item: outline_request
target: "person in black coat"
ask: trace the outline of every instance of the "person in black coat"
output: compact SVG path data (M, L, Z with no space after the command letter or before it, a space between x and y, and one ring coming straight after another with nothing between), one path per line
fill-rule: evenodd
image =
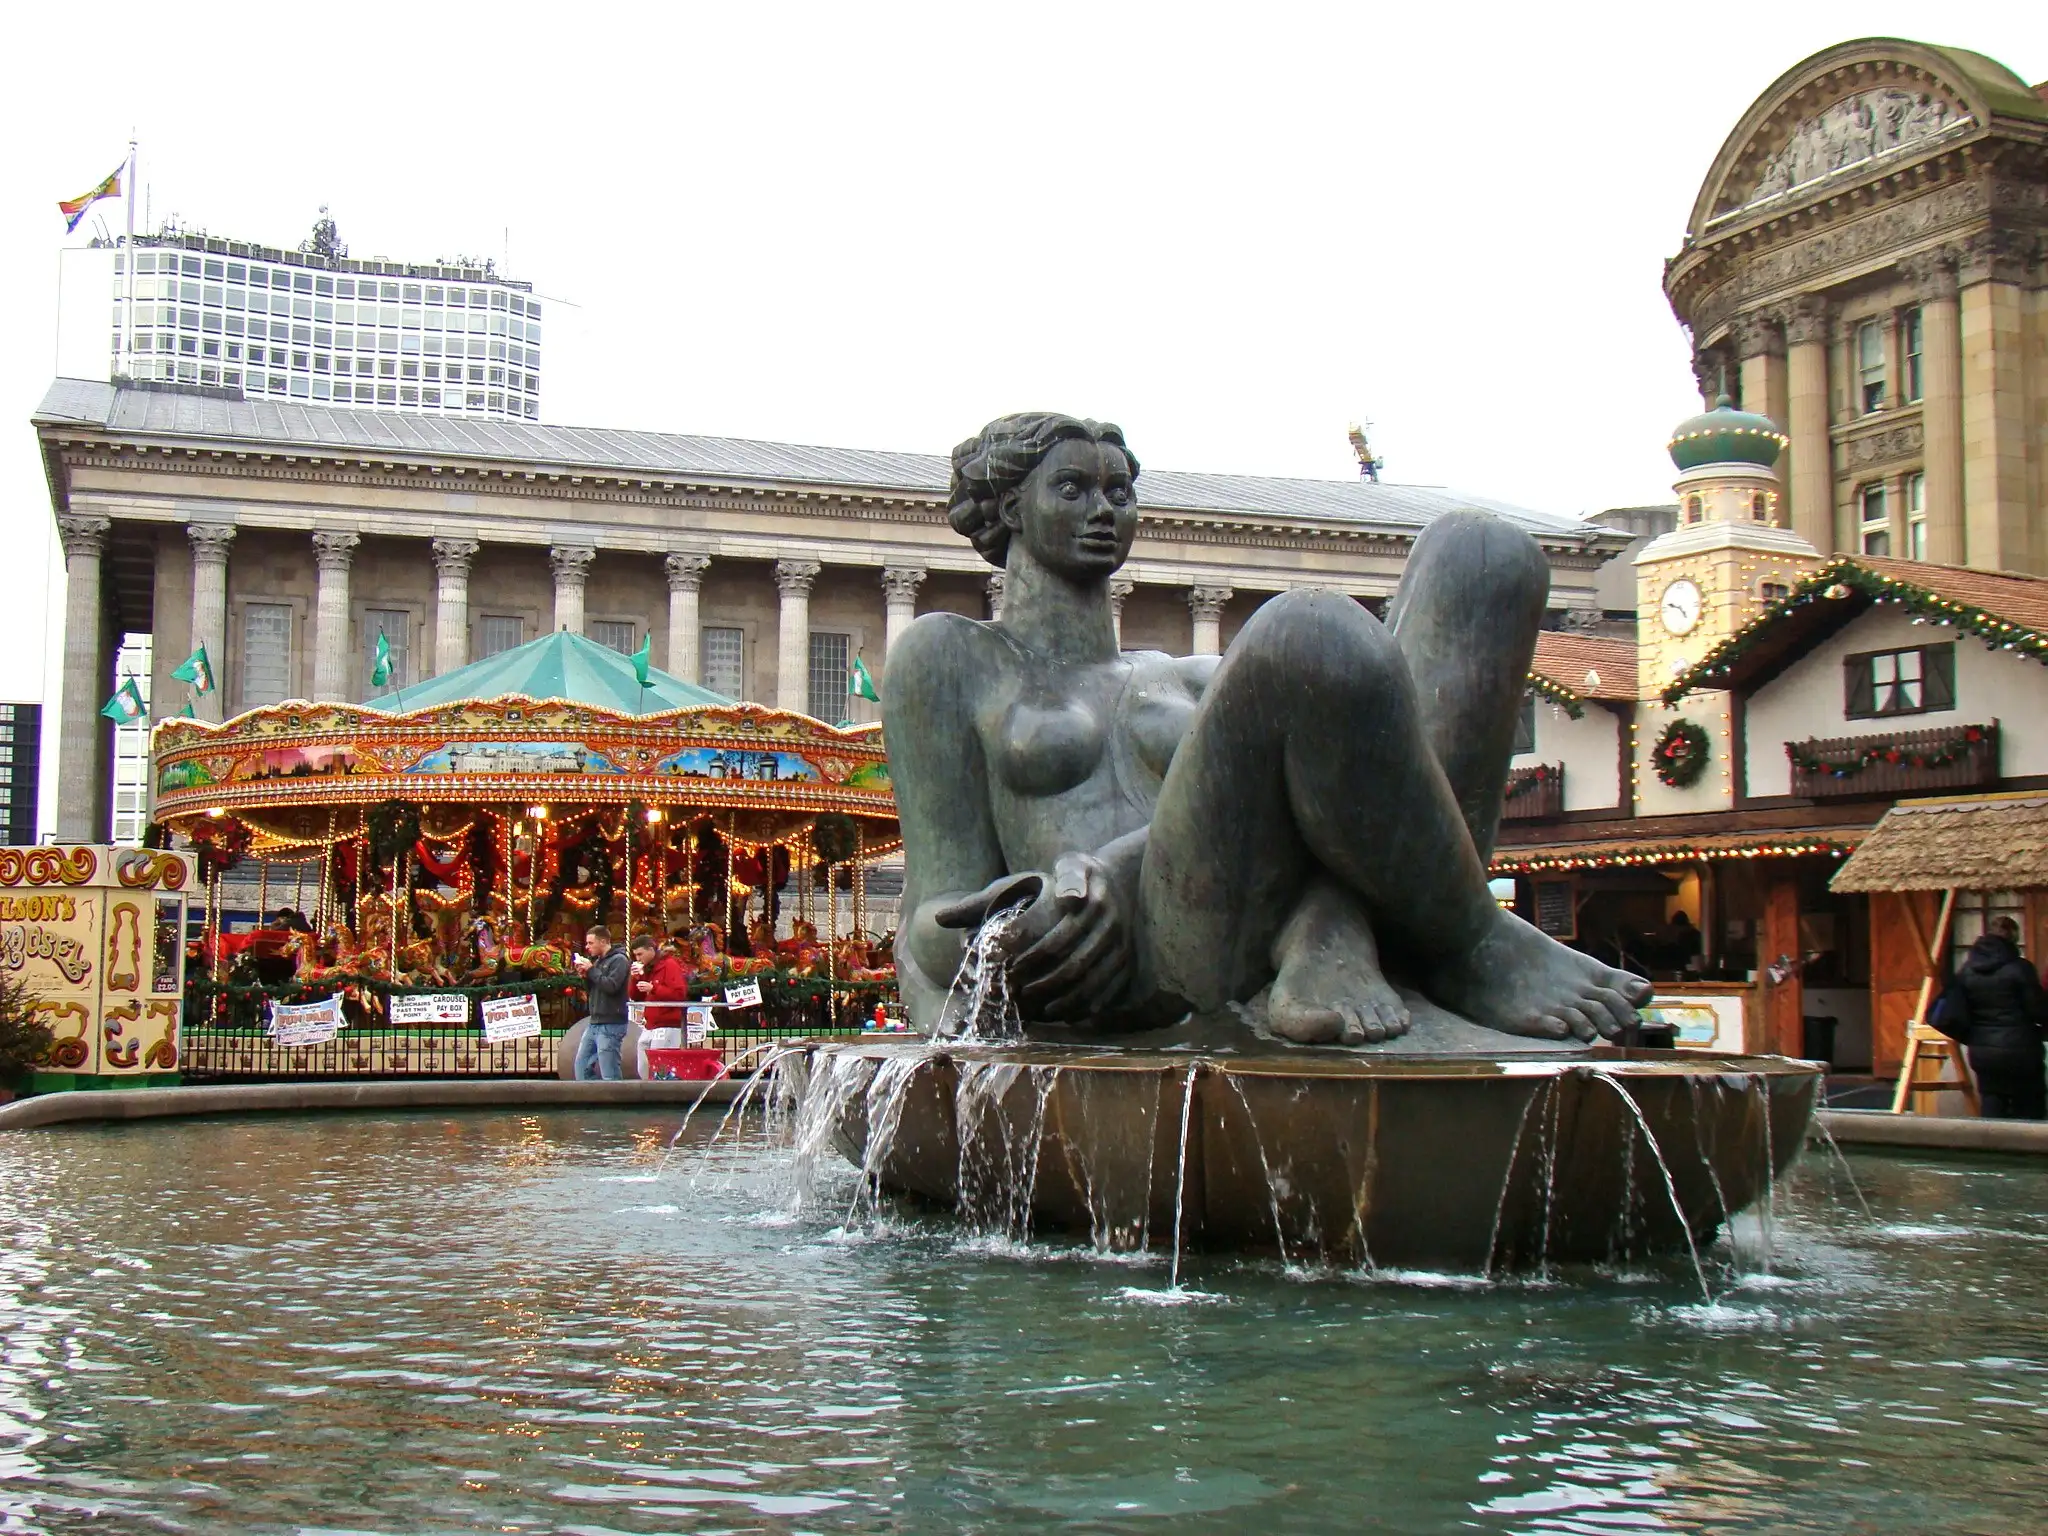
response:
M2048 994L2033 966L2018 952L2018 923L2003 915L1992 919L1985 932L1973 945L1943 994L1938 1027L1965 1045L1982 1100L1984 1117L2040 1120L2048 1116L2048 1082L2044 1082L2044 1033L2048 1033Z

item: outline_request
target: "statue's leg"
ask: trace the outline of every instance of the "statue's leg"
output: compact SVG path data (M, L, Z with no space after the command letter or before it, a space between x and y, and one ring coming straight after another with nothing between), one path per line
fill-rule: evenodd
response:
M1248 622L1208 686L1200 711L1167 776L1153 820L1140 884L1145 952L1159 984L1205 1009L1248 999L1290 965L1286 941L1303 944L1295 1002L1313 985L1355 987L1371 956L1346 936L1363 930L1419 976L1428 995L1479 1023L1511 1032L1563 1038L1616 1032L1648 989L1549 939L1496 907L1457 800L1430 744L1407 665L1387 630L1351 599L1328 591L1298 591L1270 601ZM1294 923L1308 900L1311 921Z
M1441 517L1417 539L1389 610L1388 626L1413 678L1426 732L1464 817L1475 850L1482 862L1490 859L1512 754L1514 731L1548 595L1550 570L1536 540L1499 518L1473 511Z

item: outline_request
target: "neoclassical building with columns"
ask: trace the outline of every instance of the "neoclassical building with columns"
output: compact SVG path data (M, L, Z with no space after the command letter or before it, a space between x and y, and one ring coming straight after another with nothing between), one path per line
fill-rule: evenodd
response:
M157 714L175 714L187 695L170 673L203 642L220 683L197 707L212 719L288 698L363 700L370 693L376 636L386 637L398 688L563 627L629 651L651 636L653 665L720 693L831 718L873 718L874 707L847 694L856 657L879 679L892 641L919 612L1000 613L1003 581L946 522L947 459L936 455L846 450L677 435L429 419L239 398L224 391L58 379L34 416L68 568L56 818L60 837L102 837L107 826L109 725L98 710L116 686L112 657L123 634L152 634ZM1113 589L1124 644L1179 653L1219 653L1259 602L1295 586L1332 586L1371 603L1392 593L1413 540L1435 517L1462 506L1491 509L1527 527L1547 550L1557 610L1594 608L1596 570L1627 543L1626 533L1446 491L1368 482L1183 474L1146 469L1140 478L1141 523L1131 559Z
M1843 43L1810 57L1781 76L1740 119L1711 166L1694 206L1682 249L1666 263L1665 293L1694 340L1695 372L1708 405L1720 396L1774 419L1791 437L1784 463L1791 526L1821 550L2048 574L2048 86L2031 86L1999 62L1964 50L1879 37Z

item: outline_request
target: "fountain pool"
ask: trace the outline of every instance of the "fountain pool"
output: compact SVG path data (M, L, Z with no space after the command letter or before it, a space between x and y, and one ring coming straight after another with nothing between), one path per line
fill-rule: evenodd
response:
M1779 1188L1774 1222L1743 1218L1704 1255L1714 1300L1703 1302L1689 1260L1483 1285L1458 1274L1292 1271L1269 1259L1187 1257L1175 1291L1163 1255L1110 1259L1052 1240L1021 1249L906 1214L846 1229L855 1175L830 1168L811 1213L790 1213L788 1156L752 1123L656 1176L673 1116L583 1111L229 1119L41 1130L0 1139L0 1531L505 1532L1194 1530L1473 1532L2039 1530L2048 1481L2048 1169L2030 1162L1849 1155L1869 1216L1832 1159L1811 1153Z

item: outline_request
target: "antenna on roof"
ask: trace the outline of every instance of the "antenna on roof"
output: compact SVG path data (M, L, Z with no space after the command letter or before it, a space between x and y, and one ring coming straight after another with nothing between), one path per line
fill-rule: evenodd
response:
M1369 418L1360 423L1353 423L1348 430L1348 440L1359 466L1361 478L1377 484L1384 459L1374 455L1369 445L1366 433L1372 424Z

